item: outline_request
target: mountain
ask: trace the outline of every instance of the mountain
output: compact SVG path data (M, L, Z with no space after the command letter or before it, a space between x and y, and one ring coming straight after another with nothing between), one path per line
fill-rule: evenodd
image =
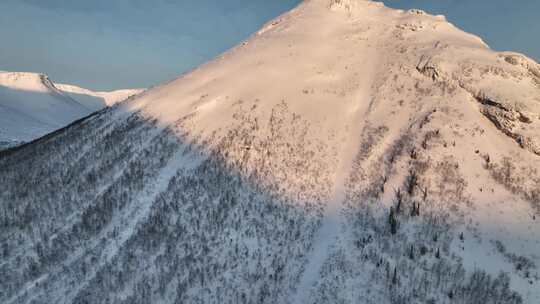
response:
M96 92L70 85L53 83L47 76L43 74L20 72L8 72L0 71L0 146L7 146L30 141L62 127L89 114L123 100L142 91L138 89L130 90L121 90L109 92Z
M540 156L538 152L540 117L540 65L522 54L492 51L480 38L457 29L441 16L432 16L417 10L393 10L376 2L357 0L309 0L264 26L248 40L214 60L177 79L118 104L29 145L0 154L0 303L537 303L540 298Z

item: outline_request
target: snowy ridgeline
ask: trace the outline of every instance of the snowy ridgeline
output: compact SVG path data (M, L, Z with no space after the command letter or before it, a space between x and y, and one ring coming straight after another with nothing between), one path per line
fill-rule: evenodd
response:
M131 96L141 93L141 89L121 90L106 92L96 92L71 85L53 83L46 75L42 74L23 72L10 72L0 71L0 150L19 145L33 140L63 127L94 112L121 101Z
M375 2L355 0L311 0L273 21L242 45L185 76L133 98L21 148L0 153L0 303L469 303L538 303L540 298L540 175L539 143L540 107L540 66L521 54L492 52L480 39L457 29L438 16L389 9Z

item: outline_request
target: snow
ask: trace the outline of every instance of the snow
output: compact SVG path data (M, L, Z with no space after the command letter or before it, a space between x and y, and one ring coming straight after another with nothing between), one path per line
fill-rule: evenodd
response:
M343 121L347 123L344 138L346 138L339 158L340 162L336 171L336 176L334 182L334 189L324 213L321 226L313 242L313 246L312 251L307 259L307 263L304 267L304 272L297 287L297 292L291 303L308 303L311 290L318 280L320 276L320 272L324 263L328 258L332 248L340 236L350 234L346 231L345 220L342 215L343 209L343 204L345 197L347 188L346 183L353 167L353 163L360 147L360 137L354 135L362 134L362 129L365 123L364 118L367 116L371 102L371 86L373 81L372 76L377 63L376 54L368 48L356 50L365 53L371 60L364 63L362 76L359 80L357 95L354 99L357 103L351 109L347 116Z
M107 92L95 92L72 85L56 84L43 74L24 72L12 72L0 71L0 143L19 142L26 142L51 132L105 107L113 105L133 95L141 93L142 89L122 90Z
M511 290L496 290L510 299L516 290L524 303L538 303L540 253L538 190L540 186L540 159L535 147L540 135L539 64L519 54L494 52L478 37L455 28L445 18L416 11L392 10L377 2L357 0L310 0L272 21L245 42L195 70L114 107L80 127L93 141L72 138L76 131L67 132L48 146L53 150L40 156L46 166L62 163L57 152L71 160L59 173L50 168L51 182L98 177L90 193L107 193L113 215L91 194L83 204L76 199L85 189L63 189L60 195L40 184L24 197L15 197L17 212L0 212L17 224L26 206L34 206L32 196L47 198L36 227L86 223L85 211L98 220L97 231L90 230L86 247L57 249L72 259L45 267L72 270L31 279L10 271L17 281L7 298L19 303L37 295L65 303L66 281L75 285L69 299L114 301L119 299L161 302L224 302L299 303L450 303L449 294L461 294L464 304L496 294L482 294L484 286L472 291L463 286L478 273L488 275L492 283L501 272L510 279ZM100 96L107 105L117 98L66 85L53 85L38 76L25 81L29 92L54 92L73 107L85 106L76 96ZM1 160L9 164L0 198L13 199L12 193L20 193L18 169L33 167L25 161L17 167L17 155ZM5 241L31 251L43 230L30 235L12 228ZM79 282L74 273L92 255L104 258ZM402 197L396 234L389 229L390 210L396 210L398 188ZM74 211L63 213L52 204L69 196ZM32 284L42 278L60 291L49 296L49 288ZM40 179L48 172L29 168L29 181ZM204 161L184 157L184 149L205 155ZM103 238L116 229L121 229L113 242L101 245ZM77 238L76 229L59 230L59 236ZM24 257L23 250L13 250L8 261ZM83 158L71 157L67 151L83 150ZM179 146L167 146L169 138L180 141ZM21 91L13 77L5 82ZM415 204L420 206L420 215L410 213ZM112 288L101 282L121 282ZM28 146L28 152L43 146ZM32 286L29 297L24 286Z
M143 89L128 89L109 91L92 91L87 89L81 88L77 86L65 84L54 84L58 89L72 97L77 100L82 96L86 96L103 99L107 106L111 106L126 99L127 97L139 94L145 90Z

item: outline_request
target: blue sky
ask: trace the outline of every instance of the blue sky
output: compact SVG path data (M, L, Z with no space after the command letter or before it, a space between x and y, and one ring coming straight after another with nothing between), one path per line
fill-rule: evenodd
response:
M54 81L71 83L94 89L108 89L151 86L173 78L216 56L246 38L268 20L295 6L299 0L115 0L0 0L0 70L47 72ZM540 60L540 23L538 15L540 11L540 1L536 0L385 0L387 6L405 8L418 7L434 13L445 14L451 22L466 30L482 36L487 43L497 50L514 50L523 52L536 59Z

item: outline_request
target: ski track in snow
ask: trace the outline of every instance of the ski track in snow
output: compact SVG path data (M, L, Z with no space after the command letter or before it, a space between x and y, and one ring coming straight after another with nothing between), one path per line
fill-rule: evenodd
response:
M340 228L343 226L344 218L341 212L346 192L346 182L355 157L354 149L358 146L356 141L351 141L343 154L339 170L336 175L336 179L333 192L329 203L324 212L321 226L314 240L312 252L311 252L297 288L297 292L291 304L299 304L308 303L311 291L320 276L320 272L324 263L330 254L333 247L340 235Z
M157 129L150 131L151 133L139 148L125 163L123 167L116 172L114 172L111 181L99 188L94 197L95 198L99 197L104 194L107 190L119 180L125 172L129 164L137 158L140 157L140 153L159 135L162 129ZM66 217L65 221L56 231L52 231L50 238L51 242L57 238L59 234L64 233L72 229L75 224L76 217L81 215L84 211L80 211L80 213L75 212ZM83 147L81 154L76 157L74 162L78 162L90 149L88 144ZM17 250L22 251L29 250L29 247L24 247L22 244ZM32 286L42 278L39 278L27 284ZM7 259L4 263L0 263L0 267L9 262L13 262ZM65 263L69 264L73 262L73 259L68 259ZM109 132L105 132L103 136L106 136ZM11 259L15 259L18 254L17 254ZM83 210L86 210L86 205ZM91 168L87 168L89 171Z
M191 170L195 168L202 162L203 158L189 154L185 156L185 150L188 146L184 146L175 153L168 162L161 170L155 182L155 188L139 199L140 204L129 210L129 215L125 216L121 219L117 219L116 222L121 221L126 221L124 224L125 228L123 232L114 242L110 241L108 246L101 252L106 256L99 264L95 271L91 274L87 280L77 288L69 290L68 294L57 293L61 296L71 299L67 303L71 302L82 289L94 278L98 271L113 259L117 254L119 250L128 239L136 233L137 224L143 221L143 219L149 215L155 198L166 189L170 181L180 169ZM17 294L6 302L11 304L24 294L36 286L37 283L45 279L50 274L46 274L29 283ZM84 253L80 251L71 256L63 265L68 265L83 257ZM94 248L104 236L111 230L114 225L109 227L106 231L101 233L101 235L90 247ZM155 130L155 135L150 137L145 143L149 144L153 138L160 132ZM57 298L55 302L61 302L61 298ZM30 300L34 299L35 295L29 299ZM140 152L144 149L141 147Z
M356 108L353 112L349 114L349 121L347 127L347 136L343 139L346 143L340 155L340 159L334 182L334 188L328 204L325 209L321 225L314 239L312 250L308 255L308 259L296 290L296 294L292 297L291 304L300 304L309 303L311 292L320 277L320 272L340 236L348 234L344 231L339 230L344 227L343 203L346 195L346 184L358 149L360 145L360 137L364 124L364 118L369 110L370 98L370 90L371 80L365 78L363 88L358 89L361 95L353 99ZM374 63L365 63L371 70Z
M75 296L97 275L97 271L111 262L113 258L117 255L120 249L131 237L137 233L138 224L150 215L154 200L160 194L167 189L169 182L176 174L180 170L191 170L195 168L202 162L202 158L192 155L185 155L186 145L175 153L168 162L161 170L155 182L155 188L139 199L140 205L135 207L135 209L130 211L128 216L121 220L127 220L123 231L115 241L110 243L103 251L105 258L87 280L76 289L71 291L69 296L71 300L67 302L72 302Z

